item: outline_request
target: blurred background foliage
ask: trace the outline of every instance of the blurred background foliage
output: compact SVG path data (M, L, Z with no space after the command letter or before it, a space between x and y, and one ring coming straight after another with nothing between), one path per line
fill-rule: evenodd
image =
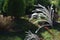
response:
M0 8L4 12L8 15L11 15L11 16L22 16L22 15L25 15L25 11L27 9L30 10L34 4L34 0L3 0L3 1L0 1L1 4L0 5L2 5ZM3 7L2 9L1 7ZM5 1L3 2L3 1ZM2 5L3 4L3 5Z
M29 12L31 13L31 11L33 9L33 5L36 4L40 3L41 5L47 6L52 4L54 4L55 6L58 7L58 12L60 11L60 0L44 0L42 1L42 0L0 0L0 10L1 10L7 13L8 15L14 15L14 16L17 16L17 15L22 16L23 14L25 15L25 14L30 14L28 13ZM16 14L18 14L16 15ZM27 11L27 12L26 12Z
M44 1L40 0L0 0L0 10L1 10L7 14L10 15L15 16L19 16L17 15L21 16L27 14L31 13L32 9L33 9L33 5L36 4L40 3L40 4L44 6L48 6L52 4L54 4L58 9L58 14L60 10L60 0L42 0ZM29 12L30 13L28 13L28 12Z

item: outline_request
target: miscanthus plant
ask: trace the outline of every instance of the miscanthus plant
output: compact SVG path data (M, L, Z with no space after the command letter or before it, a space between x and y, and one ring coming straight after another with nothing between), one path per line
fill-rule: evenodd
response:
M33 5L36 7L41 7L38 9L34 10L35 13L33 13L30 19L30 22L34 17L35 15L38 19L39 20L37 20L33 23L36 23L41 21L43 21L39 19L41 16L41 15L45 17L47 22L50 24L48 25L48 24L40 26L39 27L35 32L36 34L39 30L39 29L45 26L49 26L49 25L52 26L53 26L53 20L54 14L53 5L51 5L48 9L45 7L39 4L37 5ZM27 34L24 40L40 40L38 36L35 34L34 34L30 31L28 32L27 33ZM37 11L41 11L43 13L36 13L36 10ZM37 16L38 16L39 17L37 17Z
M47 8L39 4L37 5L33 5L36 7L41 7L39 8L38 8L32 11L34 11L34 12L31 16L30 20L32 20L34 16L39 16L36 18L38 18L36 22L33 23L36 23L38 22L43 20L38 19L42 16L45 17L46 21L52 26L53 22L54 12L53 7L53 3L47 10ZM39 11L43 13L36 13L36 10L38 12Z
M40 38L35 34L34 34L30 31L29 31L25 33L27 33L27 34L24 40L40 40Z

